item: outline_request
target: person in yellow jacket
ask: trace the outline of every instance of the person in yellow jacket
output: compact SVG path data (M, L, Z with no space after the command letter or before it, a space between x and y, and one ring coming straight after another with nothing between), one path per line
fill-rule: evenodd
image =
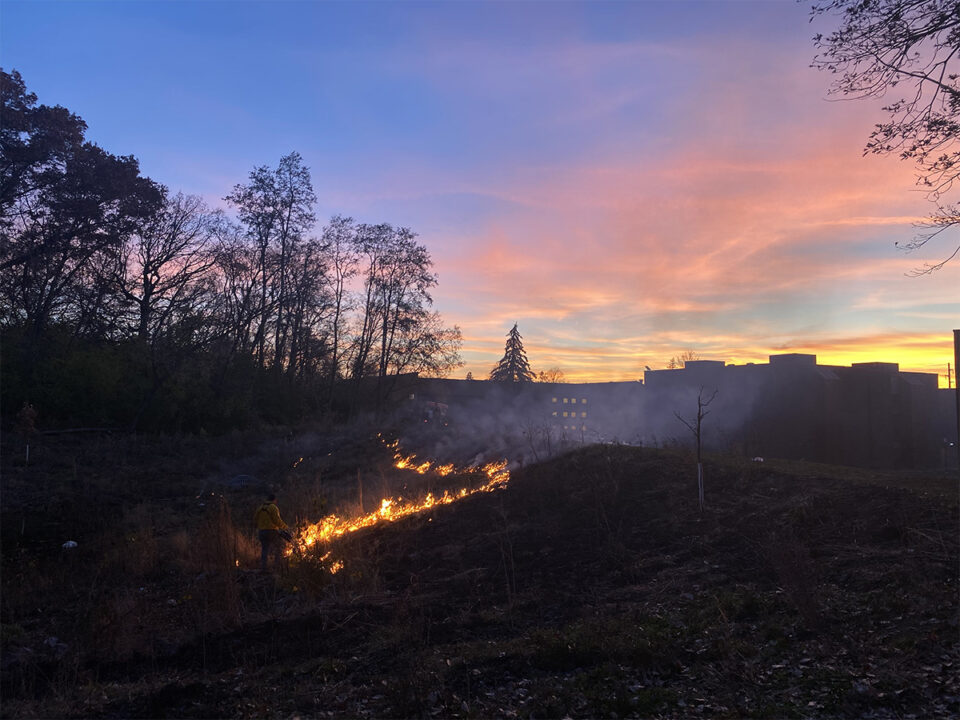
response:
M285 532L288 528L287 524L282 520L279 509L276 503L276 494L270 493L267 498L266 502L259 506L255 514L255 521L258 532L258 537L261 544L261 570L267 571L268 557L272 549L275 559L275 565L279 567L282 560L283 544L282 540L290 535Z

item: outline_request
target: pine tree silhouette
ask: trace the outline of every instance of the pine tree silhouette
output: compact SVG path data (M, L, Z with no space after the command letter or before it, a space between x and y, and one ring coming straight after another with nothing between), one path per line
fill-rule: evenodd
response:
M508 334L504 356L490 373L490 380L506 382L532 382L535 376L529 365L516 322L512 329Z

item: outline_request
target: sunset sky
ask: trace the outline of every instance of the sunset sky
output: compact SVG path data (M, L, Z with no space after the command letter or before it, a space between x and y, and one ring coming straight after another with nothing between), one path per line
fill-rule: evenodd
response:
M941 260L957 245L957 233L908 255L894 247L914 237L912 224L932 209L914 183L914 168L894 158L864 157L862 149L883 102L827 100L830 76L810 68L813 34L830 30L829 20L809 21L806 2L549 2L443 3L195 2L3 2L0 6L0 65L18 70L41 103L66 106L89 123L88 137L111 152L139 157L143 173L175 190L202 195L214 206L258 164L275 166L281 156L296 149L312 172L320 219L339 214L413 228L432 253L440 280L434 306L464 333L463 369L484 378L503 352L506 333L518 322L533 369L561 368L570 380L633 380L685 350L728 362L762 361L777 352L815 352L821 363L898 362L902 369L944 374L952 357L952 328L960 327L960 260L929 277L907 277L912 268Z

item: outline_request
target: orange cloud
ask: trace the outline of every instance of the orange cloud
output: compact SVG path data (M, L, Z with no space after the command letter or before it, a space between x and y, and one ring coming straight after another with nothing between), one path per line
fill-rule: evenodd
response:
M570 379L636 379L645 365L657 366L684 348L704 348L719 359L763 361L780 346L818 354L823 362L841 364L885 358L907 369L926 371L946 364L935 341L920 346L877 333L876 328L911 328L917 318L942 323L960 315L952 270L923 280L904 276L918 262L895 251L880 238L909 235L914 216L903 211L912 199L903 195L907 178L902 167L860 157L853 151L844 159L828 153L812 154L777 165L758 163L737 169L722 161L692 160L693 153L663 169L657 166L571 169L533 187L516 189L519 207L539 209L499 221L492 249L482 234L469 240L478 251L440 269L444 279L452 277L463 304L472 297L484 300L458 321L469 335L479 319L486 328L502 330L507 321L519 321L526 337L553 341L529 346L534 365L562 367ZM822 324L824 333L846 333L844 343L804 341L790 345L784 338ZM621 335L639 340L630 350L612 349ZM600 339L583 348L577 340L593 336ZM503 350L498 351L484 357L491 366ZM725 184L718 179L726 171L731 179Z
M893 243L913 236L913 225L929 209L915 187L912 167L893 158L862 157L860 148L879 115L865 103L822 103L827 80L808 69L808 59L770 45L740 46L735 53L715 42L669 55L669 63L690 71L668 88L639 73L636 85L595 83L596 73L629 61L645 67L665 50L639 44L602 48L572 42L560 52L509 59L445 45L439 85L462 87L465 77L494 94L505 84L511 98L559 77L570 98L542 113L540 126L545 134L578 123L595 123L596 132L579 134L585 144L546 162L509 147L509 163L469 174L404 169L388 186L406 199L467 196L494 211L431 242L441 280L435 299L448 321L464 329L466 369L482 378L502 354L505 333L518 321L534 368L559 366L571 380L637 379L645 366L662 367L668 358L687 348L718 360L763 362L775 352L813 352L830 364L883 360L930 372L945 365L950 343L943 344L944 333L960 316L955 265L930 278L910 279L904 275L929 257L901 254ZM636 107L636 129L617 116Z

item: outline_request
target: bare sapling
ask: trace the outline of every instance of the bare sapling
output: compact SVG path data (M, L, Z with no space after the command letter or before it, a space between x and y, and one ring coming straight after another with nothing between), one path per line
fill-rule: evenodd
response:
M702 460L702 420L709 412L706 408L712 403L718 393L715 389L708 399L704 400L704 389L702 385L698 391L697 404L697 413L695 423L687 420L678 413L674 413L677 418L693 433L696 443L697 473L699 508L702 513L704 505L704 484Z
M23 436L25 443L25 465L29 465L30 455L30 444L33 437L36 433L35 420L36 422L37 412L29 402L25 402L22 408L17 415L17 431Z

